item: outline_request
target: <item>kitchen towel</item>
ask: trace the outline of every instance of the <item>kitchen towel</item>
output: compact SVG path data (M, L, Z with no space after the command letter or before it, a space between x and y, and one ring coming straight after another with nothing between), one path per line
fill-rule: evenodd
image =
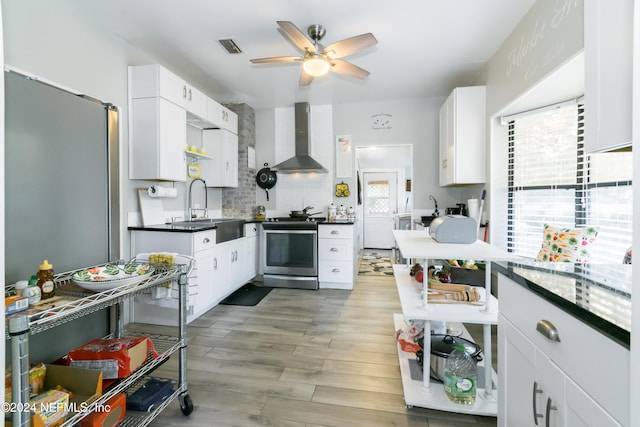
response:
M168 198L173 198L177 197L177 190L176 188L157 186L152 186L148 188L148 195L153 198L159 198L163 197Z

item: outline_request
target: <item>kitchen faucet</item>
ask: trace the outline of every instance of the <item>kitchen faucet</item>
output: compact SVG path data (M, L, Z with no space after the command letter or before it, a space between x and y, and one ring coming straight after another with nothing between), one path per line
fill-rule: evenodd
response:
M434 202L435 208L433 214L431 215L435 217L439 216L438 205L437 200L431 195L429 195L429 200L433 200Z
M197 216L192 212L201 210L204 211L204 217L208 217L208 202L206 182L200 178L196 178L191 181L189 186L188 199L188 214L189 220L195 219ZM192 200L192 187L195 181L202 181L205 195L205 209L196 209L192 208L191 204Z

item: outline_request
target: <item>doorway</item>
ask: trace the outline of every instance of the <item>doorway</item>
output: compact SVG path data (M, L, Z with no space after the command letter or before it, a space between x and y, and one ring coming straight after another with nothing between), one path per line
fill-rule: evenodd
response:
M412 177L413 149L412 144L394 144L392 145L379 145L357 146L355 151L359 181L358 185L362 192L362 202L358 207L358 215L361 219L359 234L359 248L386 249L393 249L395 245L392 231L395 223L395 213L407 213L411 215L412 208L411 181ZM385 188L385 180L389 183L389 187ZM381 196L374 192L382 192ZM369 182L374 182L370 187ZM370 197L377 200L369 200Z
M363 178L364 184L363 188L364 204L364 248L391 249L394 245L394 238L392 233L394 222L394 214L398 212L397 192L398 172L363 172Z

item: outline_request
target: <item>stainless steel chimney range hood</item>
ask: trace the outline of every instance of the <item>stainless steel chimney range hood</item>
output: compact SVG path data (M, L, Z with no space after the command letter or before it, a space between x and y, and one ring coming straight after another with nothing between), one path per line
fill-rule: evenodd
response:
M329 171L310 156L310 108L308 103L295 103L295 156L272 167L273 170L282 173L326 173Z

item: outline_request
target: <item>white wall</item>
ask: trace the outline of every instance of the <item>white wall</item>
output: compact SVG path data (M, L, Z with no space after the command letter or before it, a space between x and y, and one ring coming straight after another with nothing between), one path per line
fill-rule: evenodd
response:
M353 157L354 173L352 178L335 178L335 135L350 135L353 147L383 145L411 145L413 149L413 160L412 195L414 212L431 211L434 203L427 198L432 195L437 199L440 209L467 201L461 187L441 188L438 183L438 134L439 110L445 98L437 97L428 99L397 100L381 102L339 104L331 106L311 105L312 137L312 156L330 170L329 174L306 175L290 175L279 173L277 186L269 191L270 201L266 201L265 191L259 190L257 196L257 204L266 206L269 215L280 215L290 210L310 205L325 211L329 203L357 207L357 185L355 171L355 152ZM271 167L293 155L294 133L293 107L256 110L256 156L258 168L266 161ZM334 196L335 184L343 181L349 185L351 196L338 198ZM389 122L383 126L379 126L377 121L382 117Z
M517 103L523 106L523 99L532 93L541 82L582 52L584 44L583 35L583 0L558 2L541 0L535 4L497 51L485 67L477 84L486 84L487 102L487 138L489 149L487 170L490 174L487 178L487 203L490 219L489 233L491 243L506 248L507 153L506 130L498 124L498 117L507 112L514 113L509 109ZM548 91L545 97L537 97L540 106L566 100L556 98L560 92Z
M120 148L121 224L126 227L121 232L121 256L128 256L128 237L126 211L138 210L136 194L133 186L128 179L128 150L127 65L153 63L153 60L127 43L99 28L89 26L76 11L65 2L53 2L45 0L2 0L4 31L5 64L59 85L115 105L120 110Z
M367 146L401 144L410 144L413 148L413 162L412 195L414 211L433 209L433 202L427 199L431 193L437 200L440 207L452 206L463 201L461 188L441 188L438 183L439 110L446 98L436 97L427 99L398 100L370 103L357 103L334 105L334 134L339 135L351 135L353 146ZM337 198L333 201L355 206L357 193L353 190L348 204ZM357 188L355 175L351 180L343 180L350 184L350 188ZM388 125L380 126L377 121L381 117L388 121ZM336 179L337 183L343 179Z
M333 156L332 105L310 105L310 112L310 155L330 171L326 173L298 173L292 174L278 173L276 186L269 190L269 201L266 200L266 192L259 188L256 195L256 204L265 206L267 210L267 217L286 216L293 210L300 210L309 206L314 208L308 213L323 212L326 216L328 207L332 199L332 177L334 173ZM295 121L294 107L255 110L256 124L256 163L259 171L265 162L271 167L292 157L295 152Z

